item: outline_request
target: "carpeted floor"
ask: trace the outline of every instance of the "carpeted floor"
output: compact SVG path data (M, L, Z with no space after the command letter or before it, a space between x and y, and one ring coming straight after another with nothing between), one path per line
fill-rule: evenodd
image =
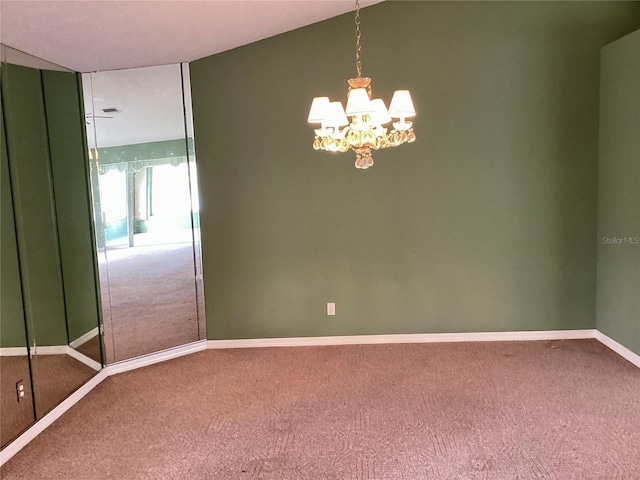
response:
M594 340L569 341L353 346L222 350L210 350L108 378L2 468L2 479L336 479L481 479L636 480L640 478L640 370Z

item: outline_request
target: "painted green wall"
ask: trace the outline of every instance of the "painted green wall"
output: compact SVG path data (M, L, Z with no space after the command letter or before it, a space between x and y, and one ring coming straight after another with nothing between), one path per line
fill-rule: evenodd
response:
M42 71L42 79L48 129L52 176L63 279L69 337L71 342L99 326L93 241L92 218L86 155L86 146L84 140L85 131L83 105L78 93L82 91L78 76L74 73L50 71Z
M20 66L3 64L3 99L9 167L11 172L11 199L15 208L15 219L25 311L30 345L64 345L68 343L67 321L72 340L98 326L98 309L89 198L87 182L83 116L77 76L73 73L51 72ZM3 287L3 309L5 299Z
M418 139L414 144L375 153L375 167L363 172L353 168L354 155L312 151L313 129L305 120L312 97L324 95L344 101L347 79L355 75L352 13L195 62L190 64L200 187L208 336L213 339L329 335L595 328L599 48L640 26L640 4L621 2L385 2L362 10L363 73L373 78L374 93L388 100L395 88L410 88L418 111L415 127ZM335 318L325 315L326 301L337 303Z
M1 191L0 206L1 210L0 243L0 347L26 347L25 323L24 312L21 294L20 275L17 252L17 246L15 232L15 223L13 210L4 125L4 120L0 101L0 185Z
M604 47L601 52L600 149L598 211L597 308L597 329L640 355L640 30Z

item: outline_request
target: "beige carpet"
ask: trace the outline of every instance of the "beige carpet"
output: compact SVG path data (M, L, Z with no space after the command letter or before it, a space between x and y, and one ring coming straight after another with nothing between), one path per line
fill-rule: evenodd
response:
M108 378L2 468L3 479L433 479L481 479L636 480L640 478L640 370L594 340L571 341L357 346L207 351Z

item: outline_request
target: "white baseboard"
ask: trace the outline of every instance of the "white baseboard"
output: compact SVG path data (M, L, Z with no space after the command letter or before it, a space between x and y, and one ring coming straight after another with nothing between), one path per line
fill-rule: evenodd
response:
M0 452L0 466L5 463L37 436L74 405L108 376L106 371L102 370L48 413L2 450Z
M38 346L32 349L32 353L39 355L68 355L90 367L98 371L102 369L102 365L86 356L78 352L69 346L65 345L59 345L55 346ZM26 356L28 352L26 347L7 347L3 348L0 348L0 356Z
M98 335L99 329L100 328L96 327L95 328L86 333L74 340L69 343L69 344L72 348L76 348L81 345L85 343Z
M469 342L522 341L557 340L595 338L596 333L595 329L579 330L528 331L514 332L480 332L458 333L410 334L339 336L313 337L277 338L222 340L207 340L207 348L212 349L281 347L312 346L374 344L430 343Z
M31 347L30 351L32 356L35 355L54 355L67 354L68 350L68 345L41 346Z
M26 356L28 352L27 347L3 347L5 348L0 348L0 356Z
M112 375L136 369L175 358L187 355L207 349L207 340L201 340L189 344L173 348L139 357L130 360L126 360L112 364L106 367L109 375Z
M612 339L606 335L599 331L596 331L596 339L627 360L636 366L640 368L640 356L618 342Z
M68 346L66 345L55 345L53 346L39 346L31 347L31 355L54 355L67 354ZM9 347L5 348L0 348L0 356L20 356L27 355L27 347Z

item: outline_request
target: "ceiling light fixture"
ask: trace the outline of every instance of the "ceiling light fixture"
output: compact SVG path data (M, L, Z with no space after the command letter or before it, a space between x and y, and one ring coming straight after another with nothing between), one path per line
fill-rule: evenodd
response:
M382 99L372 99L371 78L362 77L361 48L360 13L359 0L355 1L356 63L357 77L348 80L349 88L347 94L346 111L341 102L331 102L328 97L317 97L313 99L307 123L320 124L320 128L315 130L314 149L332 152L346 152L351 149L356 153L355 167L361 169L366 169L374 164L371 151L413 142L416 137L412 127L412 122L405 120L417 115L408 89L395 91L388 110ZM384 126L396 119L391 130Z

